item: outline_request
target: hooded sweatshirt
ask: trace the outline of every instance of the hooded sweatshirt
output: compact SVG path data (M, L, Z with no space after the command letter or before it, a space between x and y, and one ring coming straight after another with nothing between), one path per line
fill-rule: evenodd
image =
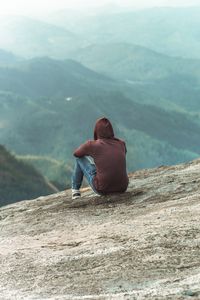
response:
M79 157L87 156L91 156L94 160L96 167L96 174L93 179L93 183L96 190L101 194L105 194L117 192L122 192L126 191L128 184L128 178L126 170L126 151L127 153L125 142L122 140L115 138L113 128L111 122L106 118L102 118L97 120L94 130L94 140L90 140L83 144L78 148L74 152L74 156Z

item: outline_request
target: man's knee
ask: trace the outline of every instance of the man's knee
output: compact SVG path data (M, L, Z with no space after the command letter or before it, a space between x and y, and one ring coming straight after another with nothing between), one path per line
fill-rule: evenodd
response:
M77 163L82 170L83 170L87 164L87 161L85 156L81 157L76 157L76 165Z
M86 160L84 159L87 157L84 156L82 157L76 157L76 161L78 162L82 162Z

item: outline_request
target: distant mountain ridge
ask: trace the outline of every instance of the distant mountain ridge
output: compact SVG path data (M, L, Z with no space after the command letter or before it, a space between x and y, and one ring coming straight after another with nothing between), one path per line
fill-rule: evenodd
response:
M157 7L135 11L136 10L124 11L114 13L109 9L105 12L80 15L63 11L57 12L53 15L44 17L43 20L29 18L20 16L16 17L12 16L0 17L1 26L0 31L0 48L10 51L27 58L32 58L36 56L49 56L53 58L62 59L69 58L72 53L79 48L88 46L92 44L100 43L103 45L107 43L131 43L145 47L164 54L177 57L193 58L200 59L200 49L198 29L200 25L199 15L200 13L200 7L180 7L162 8Z
M128 166L129 170L140 168L146 164L150 167L158 164L179 162L198 157L200 143L198 137L200 129L200 124L199 120L186 112L167 110L151 104L144 105L144 95L133 87L129 97L125 95L127 87L114 80L90 70L76 62L70 61L60 61L44 58L39 58L32 60L26 61L8 69L0 68L0 90L0 117L2 121L2 127L0 131L0 137L3 143L20 155L48 156L57 160L62 161L72 166L73 162L73 150L82 142L93 137L93 127L97 118L105 116L111 119L116 130L116 135L126 139L128 147ZM141 98L141 103L137 100Z
M67 52L72 51L85 43L81 39L81 37L70 31L62 27L47 23L47 22L27 17L19 16L0 16L1 27L0 30L0 48L5 49L3 50L11 51L17 55L22 56L26 58L32 58L36 56L44 56L48 55L52 57L57 58L63 59L67 57Z
M3 50L0 54L0 141L9 149L40 167L42 173L49 176L60 188L64 188L64 177L70 182L68 170L73 167L73 150L87 139L93 138L93 127L97 118L105 116L111 119L117 135L127 142L127 167L129 171L166 164L173 164L193 159L199 156L200 152L199 134L200 130L200 102L199 95L200 64L197 58L200 52L198 37L198 9L181 10L160 8L150 10L114 13L107 12L92 16L66 19L64 12L59 24L59 12L56 25L34 19L17 17L1 18L0 39L0 46ZM4 50L13 51L13 55ZM176 56L191 57L187 59ZM57 172L57 177L51 175Z
M42 58L36 58L29 60L22 61L12 67L6 68L0 68L0 90L8 91L27 96L35 97L44 96L52 97L58 95L56 94L69 96L74 95L74 91L84 92L86 84L96 85L96 81L100 85L106 85L113 81L107 77L89 69L77 62L72 60L59 61L46 57Z
M200 98L199 93L200 71L200 59L186 59L178 57L172 57L156 52L144 47L128 43L110 43L106 44L96 44L77 50L72 57L81 63L97 72L100 72L117 80L126 84L127 91L131 90L126 94L130 97L135 94L136 89L139 95L143 94L143 97L139 97L139 100L143 98L146 103L156 105L164 105L165 108L176 105L183 109L191 111L200 111Z
M144 47L130 43L118 42L120 43L115 43L95 44L79 49L73 53L73 58L89 68L98 72L102 72L112 77L119 79L126 80L154 81L158 79L162 79L168 77L173 74L188 75L195 77L198 80L200 80L200 59L186 59L179 57L171 57L149 49L149 48Z
M199 16L200 12L200 7L195 7L161 8L157 7L135 11L124 12L115 14L101 14L97 16L92 16L79 20L73 24L70 29L80 35L90 40L90 44L102 42L100 44L122 42L132 43L149 48L155 51L163 53L172 56L177 56L191 58L200 58L200 49L198 29L200 25L200 20Z
M18 57L11 52L6 51L2 49L0 49L0 66L5 66L10 65L19 61L19 57Z

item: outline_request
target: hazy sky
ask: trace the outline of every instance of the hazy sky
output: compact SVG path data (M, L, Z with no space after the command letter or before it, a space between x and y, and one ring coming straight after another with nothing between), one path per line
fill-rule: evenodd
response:
M59 10L65 8L83 8L87 6L100 6L106 4L112 3L124 6L128 6L127 5L140 8L140 7L161 6L171 6L200 5L200 0L0 0L0 14L27 14L34 13L32 14L42 13L55 10Z

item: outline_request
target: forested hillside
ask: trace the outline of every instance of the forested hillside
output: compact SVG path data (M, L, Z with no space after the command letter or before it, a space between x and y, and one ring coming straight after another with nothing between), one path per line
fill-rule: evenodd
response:
M92 45L79 49L73 53L73 58L89 68L99 72L104 73L114 78L126 81L126 80L139 81L154 81L159 79L163 79L172 75L181 76L190 76L200 82L200 59L188 59L180 57L172 57L132 43L118 43L92 44Z
M21 160L17 159L6 150L7 149L0 144L0 206L12 203L21 200L26 199L30 199L35 198L41 195L47 195L55 192L57 190L53 186L48 183L42 175L31 166L29 164L25 163Z
M111 5L106 9L90 12L86 12L82 15L78 12L58 11L54 14L36 18L20 16L1 16L0 41L0 108L0 142L17 155L33 165L60 190L69 187L74 158L72 154L75 148L88 139L93 139L93 129L96 119L103 116L108 117L113 124L117 136L125 140L127 145L127 171L167 164L172 164L187 161L200 155L199 133L200 129L200 98L199 94L200 68L198 32L199 24L199 8L155 8L137 11L117 8L113 10Z
M67 164L62 161L57 160L47 156L42 156L26 155L24 156L17 156L19 159L34 166L36 169L40 171L40 173L44 175L57 189L62 190L66 189L71 187L71 182L72 168Z
M1 85L0 104L1 127L0 134L1 140L18 154L25 155L47 156L57 160L66 162L69 166L73 166L73 159L72 152L78 145L86 140L93 137L93 129L96 119L104 115L111 119L116 130L116 135L120 136L126 140L128 149L128 169L133 170L147 165L152 166L165 163L171 164L197 157L200 147L200 143L198 137L200 128L198 117L180 110L167 110L149 103L145 104L145 95L136 88L131 88L132 93L128 98L127 86L120 84L116 81L90 70L75 61L61 61L45 58L41 58L20 63L16 66L5 68L0 68Z

